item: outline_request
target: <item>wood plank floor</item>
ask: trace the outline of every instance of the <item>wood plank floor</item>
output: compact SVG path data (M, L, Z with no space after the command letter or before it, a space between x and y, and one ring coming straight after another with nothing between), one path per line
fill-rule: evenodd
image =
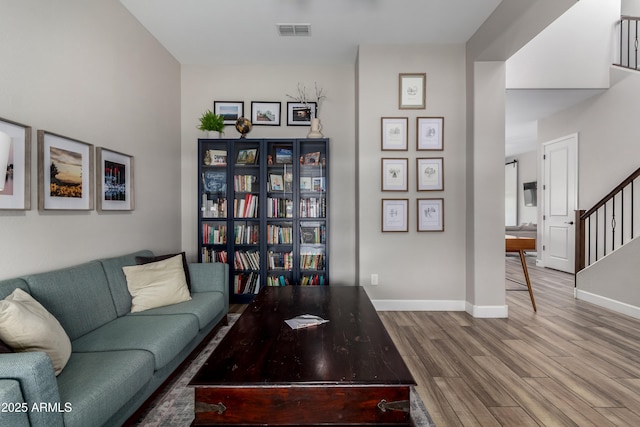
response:
M506 280L506 289L521 289L507 292L509 319L476 319L463 312L381 312L380 315L419 385L418 391L437 426L640 426L640 321L573 299L573 275L536 267L534 258L526 257L538 311L534 313L525 286ZM507 257L507 276L523 282L523 275L518 257Z
M534 258L526 257L538 311L533 312L526 286L505 279L509 319L475 319L464 312L379 312L381 317L418 384L418 392L437 426L640 426L640 320L617 314L573 298L573 275L536 267ZM508 256L506 264L507 277L523 282L523 275L518 257ZM229 311L242 311L244 307L235 305Z

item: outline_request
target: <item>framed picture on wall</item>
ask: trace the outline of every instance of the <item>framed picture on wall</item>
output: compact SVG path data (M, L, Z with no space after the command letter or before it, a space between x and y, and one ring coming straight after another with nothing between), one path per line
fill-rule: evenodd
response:
M444 186L443 157L439 157L435 158L416 158L417 166L417 187L418 191L440 191L444 190Z
M8 157L6 159L6 170L0 170L0 179L3 185L0 185L0 210L27 210L31 209L31 161L32 127L1 118L0 119L0 131L7 136L5 138L9 143Z
M403 151L408 151L408 140L407 136L408 122L408 117L381 117L381 149L384 151L390 151L394 150Z
M430 150L439 151L443 150L444 138L444 117L417 117L417 150Z
M408 158L382 158L382 183L381 181L382 191L408 191Z
M316 115L317 104L314 102L303 103L293 102L287 102L287 126L310 126L312 117L313 119Z
M435 198L431 199L417 199L417 231L421 232L425 231L440 232L444 231L444 198Z
M382 232L408 232L408 207L409 199L382 199Z
M97 163L98 167L97 174L98 187L97 208L100 211L117 210L129 211L134 209L133 164L133 157L128 155L109 150L105 148L99 147L96 151Z
M399 73L399 109L426 109L426 73Z
M251 121L253 126L280 126L281 122L281 102L260 102L252 101L251 106Z
M235 124L237 119L244 116L244 102L240 101L214 101L214 113L218 115L222 115L224 118L224 124Z
M42 130L38 130L38 210L94 210L94 145Z

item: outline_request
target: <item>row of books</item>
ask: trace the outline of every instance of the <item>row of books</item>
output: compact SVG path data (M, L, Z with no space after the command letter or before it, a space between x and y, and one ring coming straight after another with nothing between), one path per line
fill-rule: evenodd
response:
M318 198L314 197L308 198L300 198L300 217L305 218L326 218L326 199L323 197Z
M322 275L315 274L313 275L306 276L308 275L306 275L301 278L300 285L303 286L323 286L326 284L325 277L326 276Z
M291 244L293 241L292 233L293 235L293 230L292 226L288 225L282 226L281 225L269 224L267 227L267 244Z
M306 222L300 225L300 242L304 244L324 244L326 241L326 227L323 223L314 222L316 223Z
M234 199L234 218L254 218L258 217L258 196L251 194L246 194L244 198Z
M203 263L212 263L216 262L223 263L228 263L227 252L226 250L220 251L216 250L204 247L203 247L201 251L201 258Z
M267 254L268 268L271 270L291 270L293 266L293 252L277 252L269 251Z
M244 224L239 224L234 226L234 240L235 244L259 244L259 224L246 225Z
M247 192L258 191L259 187L257 183L257 177L254 175L234 175L234 188L236 192Z
M234 277L234 292L237 294L257 294L260 289L260 277L259 273L251 272L246 274L236 274Z
M273 198L269 197L267 200L267 218L293 218L293 200L285 198Z
M324 253L302 253L300 259L300 268L304 270L322 270L324 267Z
M206 194L202 194L202 202L201 209L203 218L226 218L227 214L227 202L226 198L219 198L209 199Z
M236 251L234 255L234 265L235 269L240 270L260 270L260 253L257 251Z
M226 244L227 229L226 225L219 224L211 225L203 222L202 227L202 236L203 244Z
M290 285L290 283L289 278L283 275L279 275L281 276L268 276L266 280L267 287L268 286L286 286Z

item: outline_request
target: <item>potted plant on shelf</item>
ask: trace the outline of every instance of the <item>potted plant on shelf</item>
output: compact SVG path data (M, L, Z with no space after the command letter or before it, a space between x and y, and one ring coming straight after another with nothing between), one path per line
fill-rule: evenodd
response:
M200 124L198 127L199 130L208 132L208 138L219 138L221 134L224 134L223 130L225 125L223 116L214 113L210 110L206 110L200 118Z

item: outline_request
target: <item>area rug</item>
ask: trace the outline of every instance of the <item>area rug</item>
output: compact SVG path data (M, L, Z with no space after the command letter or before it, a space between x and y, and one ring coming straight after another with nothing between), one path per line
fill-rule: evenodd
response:
M187 386L190 381L212 352L239 317L239 314L228 314L228 325L222 326L211 341L195 359L187 369L179 375L161 392L147 409L140 421L134 425L143 427L177 427L190 426L194 418L194 389ZM435 426L429 414L417 393L412 386L411 393L411 414L414 427L430 427Z

